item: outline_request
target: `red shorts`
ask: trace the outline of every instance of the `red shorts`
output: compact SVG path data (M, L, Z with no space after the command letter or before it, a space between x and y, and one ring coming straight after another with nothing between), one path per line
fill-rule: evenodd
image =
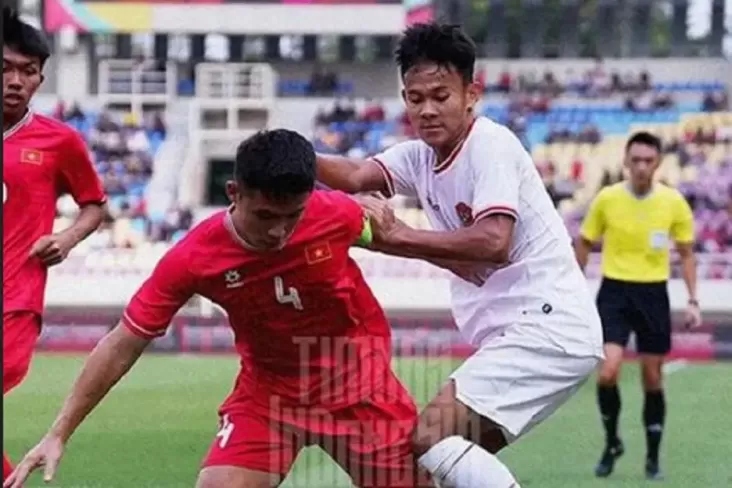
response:
M3 314L3 393L5 394L22 382L28 372L32 356L41 327L41 319L38 314L28 311L16 311Z
M357 486L372 488L414 487L415 460L412 455L410 437L417 418L417 409L405 390L403 395L390 398L367 399L358 404L337 410L319 411L309 407L293 414L266 414L249 399L227 406L222 413L218 432L204 462L204 467L217 466L234 466L286 476L301 448L309 446L320 446L349 474ZM284 422L282 418L295 417L293 422Z

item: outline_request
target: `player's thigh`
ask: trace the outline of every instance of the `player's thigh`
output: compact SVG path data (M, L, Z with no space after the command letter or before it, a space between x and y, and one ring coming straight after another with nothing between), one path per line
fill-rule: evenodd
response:
M27 374L40 330L41 320L38 314L31 312L20 311L3 313L3 390L4 394L22 382Z
M276 486L288 473L302 445L298 435L280 423L259 414L253 410L235 410L237 411L221 414L218 431L203 462L201 474L206 479L223 476L235 476L244 480L265 478L256 473L268 473L268 482L275 483L267 486ZM210 469L212 468L232 468L230 469Z
M668 292L665 284L650 284L638 286L633 298L636 319L634 326L636 337L636 347L639 354L643 355L662 356L668 354L672 345L672 322Z
M499 428L491 430L488 440L495 441L499 431L506 443L511 443L547 418L577 391L598 366L600 359L592 356L580 356L568 353L540 326L531 324L517 324L507 329L505 334L485 344L450 376L455 384L455 397L461 403ZM486 445L485 422L477 424L481 438L470 440L479 441L486 449L491 449L492 445ZM472 424L468 434L474 434L476 427Z
M629 313L631 306L627 294L626 284L615 280L603 279L597 297L596 302L602 325L603 333L603 339L605 344L616 344L624 348L627 346L633 327L629 320Z
M351 477L355 485L364 488L392 488L426 486L433 487L425 481L422 485L415 481L415 473L416 461L411 448L411 435L417 419L417 410L413 401L404 387L393 377L371 398L366 399L355 405L334 414L340 432L350 431L349 435L326 438L320 445Z
M279 486L283 478L281 475L234 466L210 466L202 469L197 479L196 488L273 488Z

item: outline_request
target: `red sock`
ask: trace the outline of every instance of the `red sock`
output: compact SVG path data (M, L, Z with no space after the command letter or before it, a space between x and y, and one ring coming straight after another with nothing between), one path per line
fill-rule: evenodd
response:
M6 454L4 454L3 457L3 481L7 479L13 471L13 467L8 458Z

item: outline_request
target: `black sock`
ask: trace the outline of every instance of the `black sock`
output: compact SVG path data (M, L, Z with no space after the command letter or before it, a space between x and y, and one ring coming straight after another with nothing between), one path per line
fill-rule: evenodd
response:
M643 416L647 442L647 460L658 463L659 449L663 433L665 418L665 401L663 389L659 391L649 391L645 392L645 398Z
M606 444L608 447L617 445L619 441L618 436L618 421L621 408L621 401L619 391L616 385L610 386L606 386L598 385L597 392L598 403L602 419L606 434Z

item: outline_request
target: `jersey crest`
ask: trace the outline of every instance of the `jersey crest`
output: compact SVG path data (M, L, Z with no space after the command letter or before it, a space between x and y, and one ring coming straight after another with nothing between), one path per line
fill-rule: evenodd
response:
M464 226L470 226L473 222L473 212L470 206L463 202L459 202L455 207L457 214Z

